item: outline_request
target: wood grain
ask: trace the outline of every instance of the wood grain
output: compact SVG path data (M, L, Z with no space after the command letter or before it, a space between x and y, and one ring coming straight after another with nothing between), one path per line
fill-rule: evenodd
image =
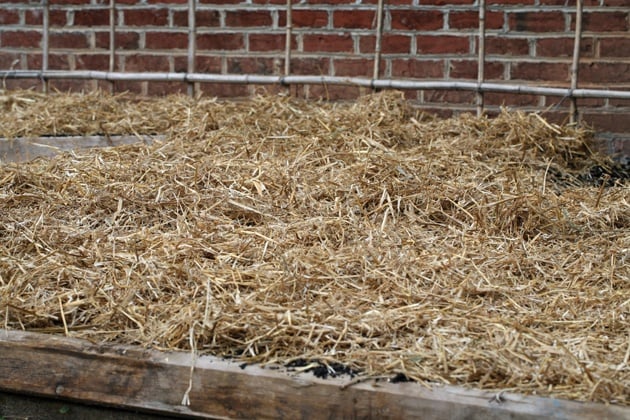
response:
M436 387L431 390L414 383L361 382L344 388L349 378L319 379L308 373L298 374L253 366L242 369L237 363L206 356L196 359L189 406L180 404L189 384L191 354L163 352L128 346L93 344L82 340L27 332L0 330L0 389L9 391L178 416L216 418L302 418L306 419L343 418L502 419L564 418L569 419L630 419L630 408L503 393L500 398L490 392L451 387Z

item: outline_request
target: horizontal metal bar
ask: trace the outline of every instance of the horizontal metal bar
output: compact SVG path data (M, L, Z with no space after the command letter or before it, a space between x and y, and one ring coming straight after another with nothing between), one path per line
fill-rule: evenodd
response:
M118 81L164 81L216 83L253 84L276 84L289 85L293 84L322 85L344 85L365 87L381 89L420 90L458 90L480 92L493 92L519 94L528 94L583 98L601 98L630 99L630 91L602 89L576 89L512 84L508 83L482 83L462 81L430 81L387 79L375 79L355 77L322 76L304 75L283 76L271 75L236 75L193 73L155 72L116 72L94 71L71 71L51 70L47 71L27 70L0 70L0 78L13 79L38 79L42 80L63 79L80 79Z

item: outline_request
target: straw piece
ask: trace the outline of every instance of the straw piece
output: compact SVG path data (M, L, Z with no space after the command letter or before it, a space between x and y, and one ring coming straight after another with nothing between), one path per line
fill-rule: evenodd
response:
M165 141L75 152L25 163L0 165L0 302L0 324L10 328L62 334L80 338L235 357L249 363L285 364L299 361L334 370L338 363L364 375L413 379L425 384L441 383L629 405L628 327L630 284L630 194L627 170L590 151L586 129L551 124L538 116L505 111L493 119L465 115L447 120L432 119L409 107L399 92L378 93L348 104L310 103L286 97L259 96L247 102L224 103L211 99L176 96L156 100L98 93L72 95L4 92L0 122L5 137L77 134L165 134Z

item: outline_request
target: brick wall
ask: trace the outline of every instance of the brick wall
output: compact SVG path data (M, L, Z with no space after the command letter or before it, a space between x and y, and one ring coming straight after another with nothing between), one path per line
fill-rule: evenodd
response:
M473 80L477 78L478 12L475 0L387 0L383 31L381 77L450 80ZM488 0L485 79L493 81L569 87L575 20L575 0ZM197 4L197 41L196 72L228 74L282 74L284 67L286 9L284 0L199 0ZM303 0L293 5L292 74L305 74L372 77L377 0ZM118 0L116 14L116 71L185 71L187 67L188 23L187 0ZM584 0L584 32L581 53L579 86L630 90L630 0ZM109 41L109 0L50 0L50 70L107 70ZM0 0L0 69L39 69L41 65L42 1ZM584 99L578 101L582 118L601 132L609 152L621 152L630 157L630 100ZM486 94L486 103L492 113L502 105L531 110L546 110L546 116L553 120L564 120L567 116L569 101L550 96ZM475 93L456 91L421 91L407 93L419 106L443 115L474 110ZM367 91L359 88L336 86L293 86L293 94L309 98L349 99ZM115 88L156 95L187 90L182 83L119 82ZM239 85L203 84L198 88L210 95L233 97L250 95L260 87ZM59 89L80 89L109 86L105 82L55 81L52 85ZM7 88L33 86L38 81L6 80Z

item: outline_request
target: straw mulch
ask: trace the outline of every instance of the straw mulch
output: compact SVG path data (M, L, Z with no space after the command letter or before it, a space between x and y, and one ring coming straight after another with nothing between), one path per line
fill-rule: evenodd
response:
M280 364L301 361L348 367L367 375L404 377L426 383L440 383L630 405L630 191L626 171L610 171L610 162L589 152L584 131L549 124L537 115L505 112L493 119L468 116L436 121L410 109L396 91L368 96L352 104L308 103L283 97L259 96L248 102L227 103L201 98L140 99L99 93L49 96L23 92L5 92L1 97L0 135L7 137L50 134L167 134L165 142L77 152L23 164L4 163L0 167L0 321L3 327L186 351L236 357L251 363ZM591 176L606 171L605 179Z

